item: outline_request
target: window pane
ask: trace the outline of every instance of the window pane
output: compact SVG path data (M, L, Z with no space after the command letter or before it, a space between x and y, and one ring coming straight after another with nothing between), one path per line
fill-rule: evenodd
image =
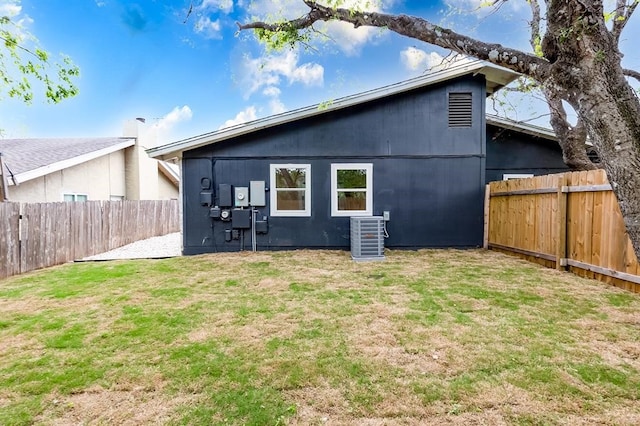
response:
M301 211L305 211L305 190L295 190L291 191L278 191L276 197L277 195L277 210Z
M75 201L75 198L73 194L64 194L63 196L63 200L68 202L73 201Z
M276 170L276 188L306 188L306 170L301 168L280 168Z
M366 192L354 192L346 191L344 192L338 192L338 211L366 211Z
M337 189L366 189L366 177L367 171L364 169L357 169L353 170L337 170Z
M87 201L87 195L82 195L78 194L77 196L76 194L76 201L82 202Z

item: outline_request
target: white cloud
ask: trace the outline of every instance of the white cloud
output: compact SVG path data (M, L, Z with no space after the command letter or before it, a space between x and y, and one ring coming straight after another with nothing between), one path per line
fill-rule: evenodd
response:
M22 10L22 7L19 0L5 0L0 3L0 16L6 16L12 18L20 14Z
M299 54L295 51L289 50L277 55L271 55L264 58L255 58L247 57L243 60L240 80L241 86L246 88L245 96L248 97L265 86L267 91L271 91L278 86L283 78L290 84L300 83L306 86L322 86L324 79L324 69L321 65L313 63L298 64L299 60Z
M213 21L208 17L200 17L194 26L195 32L201 34L205 37L210 39L214 39L221 38L220 32L221 28L220 20Z
M204 11L210 11L214 12L217 11L221 11L227 14L233 10L233 0L203 0L198 9Z
M97 7L103 7L107 5L106 1L104 1L96 0L95 2Z
M142 143L145 148L151 148L157 146L170 140L173 138L171 131L179 124L191 120L193 114L191 108L185 104L184 106L173 108L169 113L158 119L154 119L155 122L151 125L142 127L141 136Z
M189 121L193 115L192 111L189 106L185 105L181 107L176 107L170 112L161 118L153 127L159 130L169 130L179 123L185 121Z
M401 61L405 68L411 71L425 71L444 66L445 58L436 52L426 52L420 49L413 47L408 47L408 48L400 52Z
M269 18L286 18L290 19L298 17L307 12L310 9L300 0L247 0L245 1L241 0L237 2L240 7L244 7L250 16L257 16Z
M280 95L281 91L278 87L272 86L268 86L263 90L263 94L266 96L270 96L277 97Z
M169 139L171 132L175 126L182 122L191 120L193 113L189 106L185 105L181 107L176 107L171 111L158 120L152 125L148 127L145 133L145 146L148 148L159 145Z
M241 111L232 119L226 121L218 128L221 129L245 123L251 121L255 120L257 117L257 112L255 106L248 106L245 110Z
M283 113L287 111L287 109L284 104L280 99L276 98L274 98L269 102L270 114L274 115Z
M318 28L322 31L325 31L330 38L336 41L338 48L345 54L349 56L357 55L363 46L388 33L380 28L363 26L355 29L352 24L338 21L331 21ZM381 0L377 1L365 0L345 0L340 7L349 9L364 10L375 12L382 12L395 3L395 0Z

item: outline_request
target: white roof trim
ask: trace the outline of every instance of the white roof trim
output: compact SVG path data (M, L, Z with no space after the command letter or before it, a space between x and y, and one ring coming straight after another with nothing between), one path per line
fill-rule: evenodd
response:
M553 130L539 126L529 124L512 120L494 115L486 114L486 123L492 125L505 128L523 133L557 142L558 140Z
M179 186L180 176L177 171L171 168L168 164L161 160L158 160L158 167L159 171L169 179L177 188L178 184Z
M507 84L516 79L520 75L513 71L484 61L476 60L465 60L451 66L447 69L365 92L338 99L327 103L310 106L267 117L216 131L152 148L146 151L151 158L168 159L179 156L182 151L194 149L203 146L271 127L341 109L438 83L469 74L483 74L487 76L487 80L496 83L500 87Z
M19 184L58 171L72 167L112 153L126 148L135 145L137 139L131 138L133 139L127 139L120 143L98 150L87 153L74 157L47 165L21 173L14 175L14 180Z

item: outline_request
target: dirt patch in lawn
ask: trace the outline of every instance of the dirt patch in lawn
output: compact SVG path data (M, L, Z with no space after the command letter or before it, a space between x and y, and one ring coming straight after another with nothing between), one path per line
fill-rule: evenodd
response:
M0 423L63 425L88 424L180 424L385 425L640 424L640 298L605 285L489 251L424 250L409 252L388 251L384 262L355 263L346 252L300 250L292 252L218 254L160 260L68 265L32 275L29 280L9 279L0 306Z

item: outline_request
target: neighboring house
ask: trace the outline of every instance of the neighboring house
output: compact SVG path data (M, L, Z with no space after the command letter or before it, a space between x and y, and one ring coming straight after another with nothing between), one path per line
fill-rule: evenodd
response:
M0 139L0 151L4 168L4 176L7 188L7 200L19 202L42 202L104 200L178 199L179 177L177 166L149 158L140 144L136 121L131 121L125 128L125 137L97 138Z
M485 112L485 97L517 78L514 72L480 61L472 61L415 79L334 101L322 107L315 106L293 111L161 146L147 151L151 157L163 159L179 158L182 168L183 254L251 249L254 242L258 250L302 248L348 248L350 244L350 216L388 216L386 247L409 249L428 247L473 247L482 245L485 182L505 174L545 171L557 166L557 158L549 163L532 158L531 152L546 151L553 145L546 136L506 126L494 119L488 127ZM529 141L539 146L529 151L508 148L506 156L495 155L502 145L528 146ZM521 145L519 135L526 139Z

